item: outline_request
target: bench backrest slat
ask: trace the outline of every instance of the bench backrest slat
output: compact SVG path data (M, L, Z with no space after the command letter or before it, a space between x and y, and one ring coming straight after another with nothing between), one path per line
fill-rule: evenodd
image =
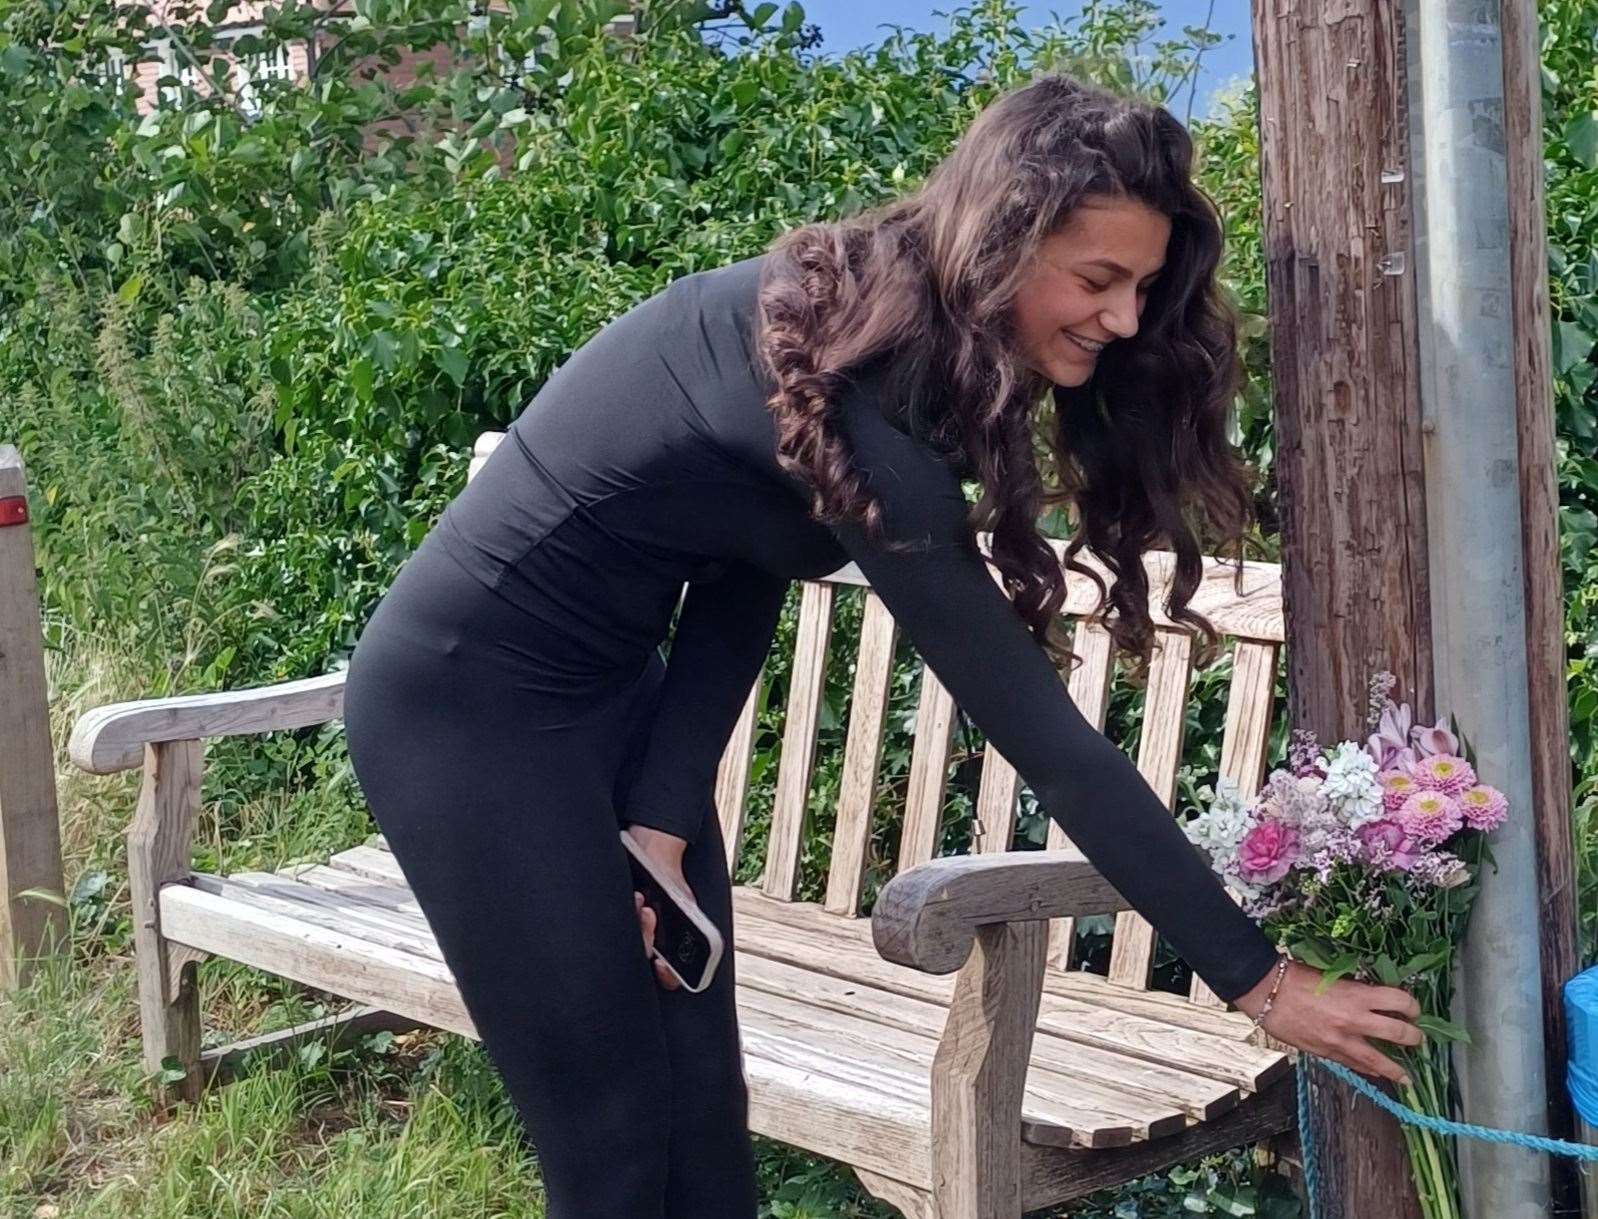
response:
M719 763L715 791L715 803L726 849L729 874L734 874L742 846L742 835L745 822L753 744L764 671L763 664L749 691Z
M838 588L862 588L864 601L836 807L824 907L840 917L860 917L881 770L897 634L895 621L852 563L823 579L803 581L771 821L759 887L770 897L791 902L797 895ZM1243 594L1234 591L1234 567L1207 559L1204 577L1189 606L1235 640L1219 769L1251 797L1264 778L1273 714L1273 690L1283 634L1280 569L1272 563L1246 563ZM1175 564L1169 552L1152 552L1144 557L1150 583L1150 609L1159 645L1150 663L1138 748L1137 769L1168 805L1174 804L1191 683L1193 638L1187 627L1171 622L1160 608ZM948 691L926 665L922 666L912 755L896 867L900 871L930 859L939 848L957 711ZM1098 588L1086 577L1067 570L1067 597L1061 612L1075 620L1074 651L1083 660L1065 680L1076 707L1096 729L1104 731L1115 670L1109 632L1085 617L1098 606ZM756 679L720 761L715 799L732 869L742 846L761 679ZM985 748L970 849L986 853L1013 849L1021 778L990 742ZM1147 989L1152 969L1155 934L1135 911L1118 913L1110 961L1110 978L1129 987ZM1059 918L1050 928L1048 964L1059 971L1072 968L1073 920ZM478 440L470 471L474 475L502 435L491 432ZM1047 850L1072 845L1052 818L1047 824ZM1196 976L1189 996L1196 1004L1220 1004ZM1076 559L1099 570L1107 584L1110 575L1086 551ZM1057 555L1066 543L1052 540Z
M1186 705L1191 673L1191 635L1160 629L1149 671L1137 764L1140 773L1169 808L1174 803L1177 771L1181 758ZM1118 913L1109 970L1112 980L1140 989L1146 988L1152 972L1155 936L1152 927L1134 910Z
M807 581L803 585L790 680L790 689L762 887L767 895L782 900L793 900L797 891L799 862L826 675L826 652L830 641L835 590L831 584Z
M1237 782L1244 798L1252 798L1258 791L1265 777L1267 754L1274 702L1275 680L1280 646L1273 642L1239 640L1236 644L1219 769L1221 774Z
M1093 727L1102 732L1106 724L1113 673L1113 641L1108 629L1079 617L1075 625L1073 652L1082 659L1082 664L1075 667L1068 680L1069 692L1078 710ZM1048 960L1051 966L1063 972L1071 969L1075 935L1075 918L1051 920ZM1051 818L1047 827L1046 849L1056 850L1074 846L1061 825Z
M1218 772L1237 783L1244 798L1250 798L1258 792L1265 775L1274 701L1275 682L1280 646L1277 642L1239 639L1234 649L1232 678L1228 688L1228 703ZM1191 979L1189 995L1193 1003L1220 1008L1226 1006L1195 973Z
M885 730L898 626L875 591L865 590L860 631L827 889L823 906L832 913L846 915L859 913Z
M936 852L947 786L949 761L955 717L955 706L951 697L929 666L922 665L914 741L897 866L898 873L930 860Z

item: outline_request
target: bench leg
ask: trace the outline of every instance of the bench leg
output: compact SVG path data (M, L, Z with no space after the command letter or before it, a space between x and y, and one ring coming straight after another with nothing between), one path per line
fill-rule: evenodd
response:
M173 1097L196 1102L203 1087L200 1071L200 1016L195 964L204 954L168 941L161 933L158 896L163 885L183 882L189 875L192 832L199 806L204 757L199 741L175 741L146 746L144 773L138 804L126 839L145 1071L155 1075L172 1059L184 1072L182 1079L158 1089L158 1098L166 1105Z
M164 1106L176 1101L197 1102L204 1086L200 1069L201 1028L195 957L186 956L169 969L165 966L189 950L162 941L154 953L138 953L138 983L144 1068L151 1075L161 1072L171 1059L186 1072L181 1080L158 1089L158 1097Z
M970 957L959 972L945 1028L934 1059L931 1082L932 1115L933 1219L1022 1219L1021 1128L1024 1093L1046 962L1048 925L1044 920L979 926Z
M908 1219L934 1219L934 1214L931 1192L868 1170L855 1168L854 1172L866 1190L873 1196L896 1208Z

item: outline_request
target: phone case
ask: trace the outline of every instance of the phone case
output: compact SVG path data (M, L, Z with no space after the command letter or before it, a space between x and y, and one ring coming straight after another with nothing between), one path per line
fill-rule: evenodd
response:
M714 924L693 899L675 880L657 869L627 829L621 829L620 837L632 861L635 881L647 904L656 911L655 954L687 990L702 992L711 982L724 950L723 938Z

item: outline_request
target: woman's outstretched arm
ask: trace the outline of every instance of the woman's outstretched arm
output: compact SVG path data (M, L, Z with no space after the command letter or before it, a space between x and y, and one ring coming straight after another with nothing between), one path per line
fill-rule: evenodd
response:
M1167 939L1221 999L1230 1001L1254 988L1277 962L1277 948L1234 900L1129 758L1082 716L1046 654L990 574L966 523L967 509L956 473L928 447L895 429L881 414L868 381L860 383L840 401L840 421L856 461L883 506L886 538L924 542L916 553L891 553L867 540L863 527L853 520L834 528L835 534L943 685L1029 785L1044 808L1112 885Z

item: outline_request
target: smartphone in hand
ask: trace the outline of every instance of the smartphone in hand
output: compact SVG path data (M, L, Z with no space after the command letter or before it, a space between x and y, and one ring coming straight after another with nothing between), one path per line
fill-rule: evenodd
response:
M634 890L643 893L645 904L656 913L654 948L656 954L685 988L695 992L703 991L710 984L724 950L723 938L716 927L688 893L672 878L656 868L626 828L619 832L631 864Z

